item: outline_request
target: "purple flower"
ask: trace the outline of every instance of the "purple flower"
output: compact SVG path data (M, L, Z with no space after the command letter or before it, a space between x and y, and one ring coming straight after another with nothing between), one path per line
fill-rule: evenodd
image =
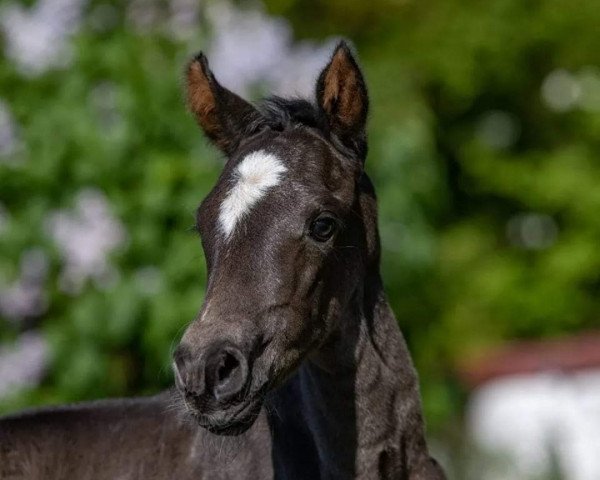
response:
M77 194L74 210L59 210L50 214L46 227L58 248L65 264L60 278L60 285L63 290L72 294L78 293L88 279L94 280L97 286L104 287L115 282L118 273L110 263L108 257L115 250L126 243L127 237L123 224L110 211L109 205L104 195L101 191L93 189L84 189Z

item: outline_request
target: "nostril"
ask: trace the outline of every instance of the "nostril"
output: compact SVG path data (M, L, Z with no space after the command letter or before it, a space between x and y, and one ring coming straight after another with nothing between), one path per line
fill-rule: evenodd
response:
M207 375L213 395L217 401L221 401L225 400L239 393L244 386L247 378L247 363L245 358L239 350L229 347L220 351L207 362Z
M236 370L240 367L239 361L232 355L226 352L221 356L221 360L218 366L217 371L217 384L220 384L226 381L234 375Z

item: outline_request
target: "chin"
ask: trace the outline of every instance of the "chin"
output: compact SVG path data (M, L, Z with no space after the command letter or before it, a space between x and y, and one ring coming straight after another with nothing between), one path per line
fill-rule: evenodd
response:
M214 415L205 415L194 409L190 411L197 424L213 434L223 436L238 436L250 429L260 414L262 407L262 401L248 401L242 405L238 405L236 410L233 414L221 413L219 417L225 416L226 420L216 420Z
M203 427L211 433L216 435L223 436L238 436L244 433L251 427L255 420L250 420L246 422L243 421L236 423L229 424L224 426L216 425L203 425Z

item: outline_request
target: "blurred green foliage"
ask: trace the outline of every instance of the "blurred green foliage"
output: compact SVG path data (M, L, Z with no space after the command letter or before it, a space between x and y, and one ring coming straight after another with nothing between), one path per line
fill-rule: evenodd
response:
M553 110L543 101L542 90L552 72L565 69L581 80L598 75L600 10L596 2L553 0L428 1L370 0L267 0L268 11L289 19L300 39L344 35L356 41L372 97L368 168L379 193L384 277L389 295L420 371L427 417L432 430L438 430L460 414L463 392L455 379L455 367L495 344L514 338L553 336L598 326L600 278L600 161L600 115L597 90L569 109ZM117 281L106 290L88 284L78 296L65 295L52 283L48 310L39 322L52 346L53 360L47 376L39 388L17 393L0 402L0 411L35 404L152 392L170 384L170 349L201 304L206 273L198 238L192 230L196 205L209 190L221 168L217 152L206 144L183 105L180 89L181 69L189 55L207 43L201 33L190 43L128 30L121 19L110 31L84 30L75 37L74 64L34 79L22 77L8 60L0 63L0 96L8 103L20 127L24 148L19 166L0 163L0 201L10 213L9 227L0 235L0 274L9 279L16 275L22 250L40 246L52 253L51 278L57 278L62 262L44 228L45 215L53 209L71 206L76 192L91 185L105 192L117 217L124 223L129 240L112 258L120 273ZM108 123L91 96L98 86L108 84L113 92L118 118ZM149 267L156 268L161 278L152 294L139 287L139 275ZM15 338L20 327L0 320L0 340ZM528 240L528 227L545 238Z
M368 168L376 183L380 200L384 279L401 327L406 334L421 377L427 417L434 430L460 411L464 394L454 379L457 366L476 361L480 352L510 339L554 336L600 327L600 251L597 247L600 236L600 82L600 42L597 35L600 13L597 2L495 0L487 2L448 0L423 2L375 0L369 2L272 0L266 2L273 11L292 19L296 31L306 36L340 34L356 39L372 96L371 145ZM544 100L545 84L565 70L580 83L563 87L577 92L549 92L577 96L579 104L554 110Z
M11 214L9 228L0 236L1 270L16 273L22 249L42 245L54 252L53 273L57 277L61 262L44 228L45 216L53 209L72 206L74 193L91 185L105 191L115 215L125 224L129 242L113 258L121 274L117 282L104 291L88 284L80 295L68 296L54 287L48 311L40 323L52 343L54 358L51 370L40 388L26 394L28 403L60 402L154 391L171 383L170 348L186 324L194 317L202 300L205 268L198 238L193 231L196 205L213 184L220 167L216 152L209 148L183 106L180 89L181 71L189 53L172 42L140 36L124 28L107 35L84 32L75 39L75 63L69 70L50 73L36 79L24 79L14 71L10 63L3 63L0 73L0 92L8 99L19 124L26 149L21 166L0 165L1 191L0 200ZM114 93L119 119L103 123L103 115L89 98L98 85L109 85ZM156 289L151 295L139 288L137 276L150 266L162 273ZM0 323L3 338L13 334L10 323ZM10 405L21 405L23 398L10 398Z

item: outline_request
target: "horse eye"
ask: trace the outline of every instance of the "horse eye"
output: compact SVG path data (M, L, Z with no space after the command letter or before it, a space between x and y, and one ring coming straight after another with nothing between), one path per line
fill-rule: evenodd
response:
M327 216L322 216L313 221L310 227L310 234L312 238L320 242L324 242L328 240L332 237L335 232L337 224L334 218Z

